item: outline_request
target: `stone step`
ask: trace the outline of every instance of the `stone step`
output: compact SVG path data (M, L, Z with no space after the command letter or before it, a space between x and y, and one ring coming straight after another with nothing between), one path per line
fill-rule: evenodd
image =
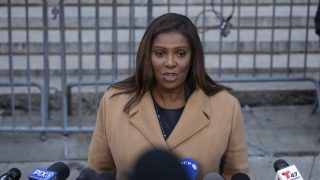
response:
M245 14L241 14L239 21L237 15L234 15L230 22L233 27L238 27L242 29L251 29L256 27L259 28L268 28L275 27L280 29L289 27L296 28L305 28L308 20L309 28L314 28L314 23L313 18L306 18L307 13L303 11L303 12L293 14L293 17L289 18L289 13L280 14L276 14L275 20L272 17L272 13L266 14L260 14L256 17L254 13L250 13L250 11L243 8L241 11L247 12ZM137 29L145 29L147 22L146 14L139 16L132 19L132 23L130 23L129 15L125 16L117 16L117 28L122 29L132 28L133 27ZM81 15L81 29L93 29L96 25L95 19L94 15L90 16ZM17 17L13 16L11 20L11 28L18 29L26 29L26 23L25 14L21 17ZM43 29L43 21L42 17L38 15L34 17L29 17L28 25L31 30L36 29ZM76 13L73 17L67 16L65 18L65 29L76 29L79 27L78 18ZM105 29L112 29L112 19L111 15L107 16L108 17L100 15L99 20L99 27ZM218 27L221 21L213 14L207 13L206 23L206 27ZM5 13L0 13L1 16L0 21L0 29L8 29L8 20ZM49 29L59 29L60 25L58 19L53 20L50 15L48 21ZM192 21L196 24L197 27L201 29L203 25L202 22L202 15L197 22L195 20L197 16L196 15L202 10L200 10L194 15L188 15ZM312 8L310 14L315 14L317 8ZM153 16L156 17L167 12L163 11ZM4 9L0 7L0 12ZM39 9L39 13L41 13L42 9Z
M205 67L217 72L220 68L222 73L230 73L237 70L241 73L247 73L254 70L258 72L279 72L286 73L287 69L291 72L298 71L304 71L304 67L307 72L318 71L319 73L320 66L319 53L309 53L305 61L305 53L298 53L296 54L290 54L290 60L288 65L288 54L274 54L272 57L268 54L256 54L256 57L252 54L240 54L239 56L236 54L222 54L220 59L219 54L207 54L205 57ZM94 75L98 69L103 74L109 74L112 72L112 68L116 67L119 72L125 72L134 69L135 65L135 57L131 57L128 55L117 55L114 65L112 59L113 59L112 55L99 55L100 61L97 61L96 56L92 54L90 55L81 55L82 61L80 60L78 55L66 55L66 67L65 65L66 70L69 75L78 75L82 73L86 75ZM24 55L14 55L10 61L8 56L1 56L0 76L8 77L11 71L15 77L21 75L26 76L28 73L32 76L36 76L43 75L44 69L44 57L41 55L31 55L29 58L29 67L28 64L27 57ZM51 75L60 74L61 72L61 57L58 55L49 56L49 70Z
M223 42L238 42L238 38L240 42L250 43L255 41L255 36L257 42L271 42L272 40L276 43L284 41L299 41L303 42L306 41L306 33L308 33L308 41L313 41L317 42L318 38L313 28L309 28L308 30L300 28L285 29L274 29L274 30L265 28L261 29L242 29L230 28L230 34L226 37L220 39L220 28L215 28L207 31L203 34L199 33L200 38L209 43L214 43L222 41ZM116 37L113 35L113 31L110 29L99 29L99 42L104 43L111 43L116 38L117 42L122 43L128 43L135 42L135 46L137 47L145 31L144 29L137 29L133 30L125 29L118 29ZM26 43L28 37L29 41L29 46L36 46L37 43L42 43L44 39L43 34L44 34L43 30L39 29L35 30L30 30L27 37L27 31L20 29L15 29L11 31L11 41L15 47L21 44ZM84 29L80 31L76 29L68 29L64 31L66 43L76 43L80 42L79 35L81 32L81 43L95 43L97 33L95 29ZM49 31L48 38L49 43L56 43L60 42L60 31L57 29ZM0 30L0 36L4 38L0 38L0 46L5 46L9 41L8 31L4 30Z
M256 2L246 4L242 0L240 6L235 6L232 22L235 26L245 27L250 26L255 22L255 18L257 17L258 26L263 25L269 27L272 25L272 21L273 11L275 14L275 27L287 27L290 21L292 21L292 27L298 27L302 23L304 27L306 23L305 17L314 16L317 8L317 0L311 0L310 4L306 1L294 2L286 1L278 2L274 4L266 2L256 4ZM8 11L11 10L11 27L25 27L26 19L26 9L28 10L29 20L28 18L30 28L42 28L43 21L42 18L43 10L42 3L38 4L35 2L29 4L29 7L22 4L12 2L11 9L8 9L7 1L4 2L0 2L0 24L0 28L8 28ZM209 3L204 6L202 5L203 1L202 0L197 3L187 2L190 4L186 7L184 3L167 7L165 1L160 1L160 5L153 1L152 11L153 10L152 16L156 17L169 11L183 14L187 14L190 19L195 20L197 16L201 19L201 13L205 6L207 20L209 23L217 19L215 14L209 10L211 9L211 4ZM126 4L117 3L117 23L118 27L125 28L129 26L129 18L134 18L134 27L146 28L147 22L146 23L148 11L147 4L142 2L131 8L128 3ZM77 20L79 16L82 18L82 24L83 28L93 27L95 24L95 19L97 8L91 4L81 4L81 14L79 14L79 10L76 4L66 3L64 7L65 13L64 11L66 27L74 28L78 27ZM101 2L97 7L99 7L99 26L108 28L112 27L113 6L110 4ZM52 3L55 1L50 1L48 8L48 25L52 28L59 28L59 18L54 18L53 9L57 7L58 3ZM231 13L233 8L232 4L226 4L221 7L219 4L214 7L214 11L222 12L223 16L227 17ZM309 18L310 21L309 25L313 26L313 18ZM240 23L238 26L237 21L239 15L240 17ZM293 17L289 17L291 13Z
M288 74L276 72L274 72L271 77L268 72L262 73L258 72L255 76L252 72L243 73L245 72L240 73L237 77L234 73L228 72L230 73L223 72L220 76L217 71L212 72L209 68L207 71L213 79L227 84L230 86L234 86L234 88L242 91L249 90L255 91L262 90L267 90L271 91L276 90L295 90L314 89L315 85L308 81L304 84L302 82L296 83L289 81L283 86L280 85L282 82L274 83L274 84L266 82L260 83L255 83L254 81L249 83L237 81L235 80L239 79L268 78L273 79L277 82L276 79L295 78L307 77L316 79L320 80L320 72L315 71L313 72L307 72L305 76L300 72L293 72ZM73 85L72 92L77 92L78 86L74 85L84 83L80 88L86 92L95 92L95 88L92 87L97 86L104 86L100 90L104 91L106 86L112 82L116 82L130 76L129 72L123 71L117 74L117 78L113 80L112 76L102 71L99 77L92 73L90 75L86 74L79 75L81 74L68 75L65 79L67 85ZM41 75L28 76L18 75L12 78L12 82L17 83L25 83L29 81L35 84L42 86L44 85L44 77ZM61 82L64 80L61 74L50 74L49 78L49 85L52 89L51 93L53 93L57 90L60 91L63 83ZM6 94L10 94L12 90L10 86L5 87L0 85L0 92ZM16 86L14 92L18 94L27 92L27 87L22 87ZM8 77L4 76L0 76L0 84L4 82L10 82ZM39 89L34 88L30 91L34 93L39 93ZM225 82L229 79L234 79L234 82ZM108 83L98 83L99 81L110 82ZM87 86L85 82L91 82L91 84ZM95 86L95 82L97 82Z
M241 43L233 42L222 42L221 47L219 42L211 42L213 41L203 43L205 54L215 54L219 53L228 54L271 54L269 53L276 54L286 53L297 54L301 53L302 55L307 49L307 53L310 54L314 53L319 54L319 41L310 41L306 44L300 41L292 41L288 47L288 42L284 41L273 42L239 42ZM0 48L1 56L5 56L10 54L10 52L15 55L28 55L27 51L29 50L29 55L43 55L43 43L32 43L28 44L24 43L17 43L11 44L11 48L7 43L0 43ZM113 49L112 43L108 42L103 42L99 44L100 51L98 51L100 55L127 55L134 50L132 50L129 42L120 42L116 43L117 49ZM83 51L79 53L79 43L66 43L65 47L63 47L67 55L94 55L97 49L95 43L82 43L81 46ZM55 56L61 55L61 49L62 47L60 43L50 43L48 46L48 51L50 56ZM137 43L133 45L136 49L138 45Z

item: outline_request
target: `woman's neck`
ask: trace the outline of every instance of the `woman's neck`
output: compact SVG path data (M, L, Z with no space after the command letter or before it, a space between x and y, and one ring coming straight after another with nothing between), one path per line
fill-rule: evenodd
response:
M185 97L185 92L184 88L182 89L177 90L173 91L162 91L156 88L152 91L153 97L159 106L166 109L175 109L180 108L184 106L186 102Z

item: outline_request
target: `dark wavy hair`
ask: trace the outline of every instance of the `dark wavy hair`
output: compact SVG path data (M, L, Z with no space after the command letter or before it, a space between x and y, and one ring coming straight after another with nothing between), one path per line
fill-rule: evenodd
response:
M136 68L135 72L131 77L111 85L111 87L124 90L112 96L115 96L121 94L129 94L131 95L127 103L124 108L124 112L128 112L134 105L140 101L145 92L152 90L155 86L156 82L151 62L152 45L156 36L162 33L172 31L178 32L182 34L187 38L191 48L191 65L186 80L190 88L191 92L198 88L202 89L207 95L213 95L223 90L231 90L228 88L218 84L210 78L205 69L204 62L204 55L202 45L196 28L190 19L183 15L172 13L167 13L156 18L147 28L143 36L139 46L136 58Z

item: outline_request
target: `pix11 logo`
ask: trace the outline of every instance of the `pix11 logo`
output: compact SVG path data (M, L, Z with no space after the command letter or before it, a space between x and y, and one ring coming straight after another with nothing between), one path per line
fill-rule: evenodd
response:
M29 174L29 179L36 180L56 180L57 178L57 172L51 171L45 169L39 168L38 168L33 171L33 172Z

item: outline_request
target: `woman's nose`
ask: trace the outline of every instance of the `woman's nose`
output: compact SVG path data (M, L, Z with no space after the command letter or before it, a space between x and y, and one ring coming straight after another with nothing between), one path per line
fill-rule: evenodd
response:
M170 67L175 67L176 65L176 63L173 55L168 55L167 60L165 62L165 66Z

